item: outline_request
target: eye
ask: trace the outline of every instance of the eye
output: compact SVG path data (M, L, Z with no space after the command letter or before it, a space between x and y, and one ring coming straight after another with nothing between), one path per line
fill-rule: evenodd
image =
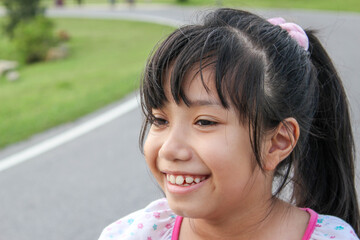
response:
M162 118L153 117L151 121L152 124L158 127L165 126L168 124L168 121Z
M201 119L197 121L196 120L196 124L200 126L212 126L217 124L218 123L210 120Z

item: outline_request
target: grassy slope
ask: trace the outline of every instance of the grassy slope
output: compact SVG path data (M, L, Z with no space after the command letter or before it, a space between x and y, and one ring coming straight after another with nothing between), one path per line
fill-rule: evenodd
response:
M70 121L95 110L122 97L137 87L139 78L147 57L152 48L159 39L171 31L169 27L144 23L107 20L57 19L56 23L59 29L66 29L70 34L72 38L70 43L71 55L68 59L56 62L42 63L20 68L21 79L13 83L0 79L0 100L1 104L0 113L0 147L26 138L37 132L39 132L62 123Z

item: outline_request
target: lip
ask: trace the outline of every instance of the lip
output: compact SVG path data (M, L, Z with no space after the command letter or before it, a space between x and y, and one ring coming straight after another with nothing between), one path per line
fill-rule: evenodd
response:
M160 172L164 174L164 175L168 174L173 175L179 175L188 176L186 175L191 176L208 176L211 174L198 174L189 172L175 171L162 171Z
M166 174L164 179L166 188L169 193L176 194L187 194L192 192L195 191L203 186L209 179L210 178L207 178L199 183L187 186L181 186L173 184L172 184L166 180Z

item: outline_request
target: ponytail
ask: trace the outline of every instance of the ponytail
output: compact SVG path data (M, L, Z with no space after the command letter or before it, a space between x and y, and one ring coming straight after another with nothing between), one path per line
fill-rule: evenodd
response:
M359 218L359 212L355 187L354 160L355 147L352 132L347 98L341 81L328 55L312 31L307 31L307 35L310 43L309 53L311 54L311 60L317 72L318 86L319 90L318 105L311 127L307 143L303 149L303 157L296 165L294 171L295 184L294 189L294 195L296 203L299 207L309 207L321 214L325 214L337 216L349 223L358 235L360 231Z

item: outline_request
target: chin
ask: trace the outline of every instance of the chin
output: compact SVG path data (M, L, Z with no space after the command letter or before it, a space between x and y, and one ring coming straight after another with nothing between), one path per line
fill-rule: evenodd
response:
M206 218L206 210L204 203L202 204L197 204L194 202L185 201L176 199L169 197L168 198L168 203L171 209L176 215L188 218Z

